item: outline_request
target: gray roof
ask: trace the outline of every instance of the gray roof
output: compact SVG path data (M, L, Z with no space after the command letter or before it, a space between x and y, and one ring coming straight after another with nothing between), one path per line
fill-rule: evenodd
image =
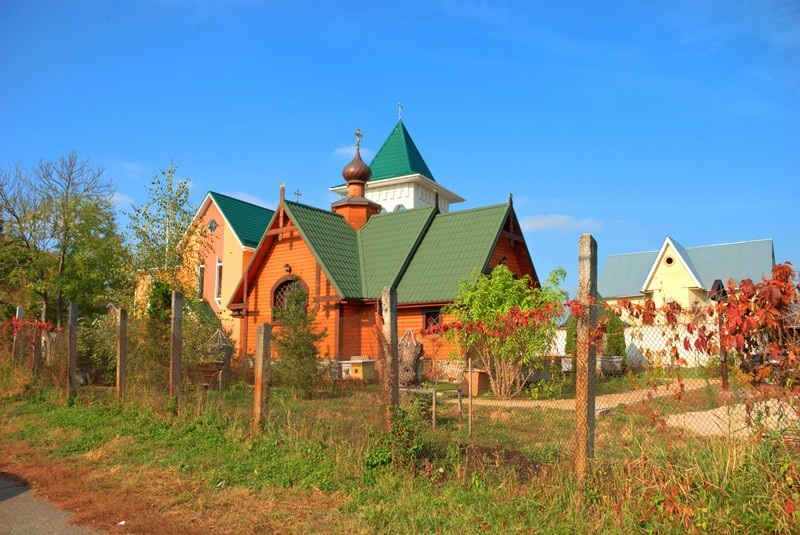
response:
M748 278L758 282L762 276L769 277L775 264L774 257L773 243L771 239L684 248L674 240L669 239L688 264L688 269L694 273L707 292L716 278L725 282L729 279L740 280ZM598 281L598 292L606 298L639 296L643 285L660 251L646 252L608 256Z

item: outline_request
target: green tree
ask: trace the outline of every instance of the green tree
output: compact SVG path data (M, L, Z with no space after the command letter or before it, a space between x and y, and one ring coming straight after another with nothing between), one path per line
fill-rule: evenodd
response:
M280 327L276 329L275 340L277 352L280 359L275 366L277 378L280 384L291 389L296 399L300 393L306 394L320 381L322 373L319 364L319 353L318 344L326 336L326 329L319 330L315 322L316 310L307 306L307 293L298 283L291 285L291 290L285 294L285 306L275 307L273 316Z
M129 223L128 227L132 248L133 270L139 272L157 270L157 278L166 283L169 289L182 291L187 297L193 294L191 287L194 281L192 277L202 257L208 249L208 231L202 225L200 220L194 221L196 207L189 201L189 178L180 179L176 177L177 166L172 162L168 169L153 176L147 191L147 199L143 204L133 205L129 213Z
M605 326L606 340L606 354L613 356L621 356L625 357L627 353L627 349L624 332L625 328L625 323L615 314L610 310L607 314L607 321Z
M604 325L605 339L605 354L613 356L626 356L626 344L624 334L625 324L613 311L609 310L604 312L598 320ZM565 325L566 329L566 338L565 353L574 357L576 355L577 337L576 324L574 316L570 316Z
M31 172L18 165L12 172L0 171L0 219L4 222L0 263L4 268L4 282L22 287L39 300L42 319L49 317L48 308L51 303L56 324L60 326L68 301L78 301L84 311L99 310L117 293L127 280L122 271L126 252L116 222L116 217L111 199L114 189L112 180L105 178L103 166L93 166L75 151L56 160L42 160Z
M477 274L470 279L461 281L459 292L454 302L442 311L454 317L456 328L446 330L446 335L465 346L468 351L476 355L484 369L488 372L493 393L500 398L508 398L517 395L534 370L543 365L542 357L551 344L557 326L556 322L558 305L566 299L567 293L559 287L567 275L562 268L551 272L546 284L536 287L528 276L518 278L504 265L498 265L490 275ZM534 312L542 309L541 321L525 322L508 322L509 316Z

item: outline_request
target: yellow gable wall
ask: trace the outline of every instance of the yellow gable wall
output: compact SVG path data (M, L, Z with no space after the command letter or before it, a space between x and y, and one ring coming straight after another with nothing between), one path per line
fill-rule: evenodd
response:
M223 265L222 274L221 297L220 317L224 325L232 334L234 344L238 346L240 331L239 327L240 319L231 317L231 312L226 307L243 273L245 265L244 260L245 252L233 232L229 225L225 225L222 252L222 261Z
M704 305L707 301L707 292L701 288L697 288L697 284L686 267L680 259L675 250L668 244L665 252L656 268L654 275L645 291L646 296L652 299L657 306L661 306L670 299L684 307L690 307L696 302ZM673 260L672 264L668 264L667 260L671 258Z

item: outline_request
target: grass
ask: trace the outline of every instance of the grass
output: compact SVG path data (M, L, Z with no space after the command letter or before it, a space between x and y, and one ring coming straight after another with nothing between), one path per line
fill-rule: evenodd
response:
M747 442L692 437L664 428L652 416L674 400L658 400L615 410L596 422L597 461L583 494L579 492L570 471L574 417L570 411L475 407L475 437L467 438L466 421L459 420L454 404L442 403L435 433L427 422L406 418L389 433L382 431L377 386L345 385L342 389L318 392L312 399L297 400L277 388L270 399L269 421L260 436L251 435L252 388L239 384L225 391L221 399L214 392L193 391L176 407L160 395L133 392L123 404L115 400L110 390L83 388L78 398L67 404L54 389L44 388L0 399L0 451L21 452L7 462L74 469L78 479L102 473L106 500L123 490L125 480L147 503L157 503L156 514L206 522L205 528L220 531L311 531L454 533L468 531L570 533L587 531L680 533L692 529L700 532L798 532L800 503L800 456L777 437ZM153 506L127 524L132 531L153 531ZM161 491L155 486L164 477L181 491Z

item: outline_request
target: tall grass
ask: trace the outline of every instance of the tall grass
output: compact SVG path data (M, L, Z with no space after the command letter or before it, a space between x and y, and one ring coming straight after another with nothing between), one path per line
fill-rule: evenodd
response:
M486 441L472 441L445 426L432 434L425 422L408 419L389 436L381 431L379 410L373 388L355 388L320 394L316 399L298 400L277 388L271 401L269 422L258 437L250 433L251 389L240 383L223 392L192 391L176 405L153 391L134 391L124 403L115 401L111 390L85 389L73 402L65 402L54 389L44 388L0 401L0 416L10 424L10 434L1 440L22 440L67 463L83 462L101 450L105 464L174 470L206 492L232 486L259 493L278 488L315 489L345 497L340 514L367 524L376 531L445 533L470 531L531 532L686 532L798 532L800 519L793 509L800 501L798 452L775 436L747 441L686 439L660 433L633 416L609 422L608 437L626 435L626 446L608 440L602 447L619 447L615 455L596 462L586 488L580 492L572 480L569 446L555 453L549 444L526 448L498 433Z

